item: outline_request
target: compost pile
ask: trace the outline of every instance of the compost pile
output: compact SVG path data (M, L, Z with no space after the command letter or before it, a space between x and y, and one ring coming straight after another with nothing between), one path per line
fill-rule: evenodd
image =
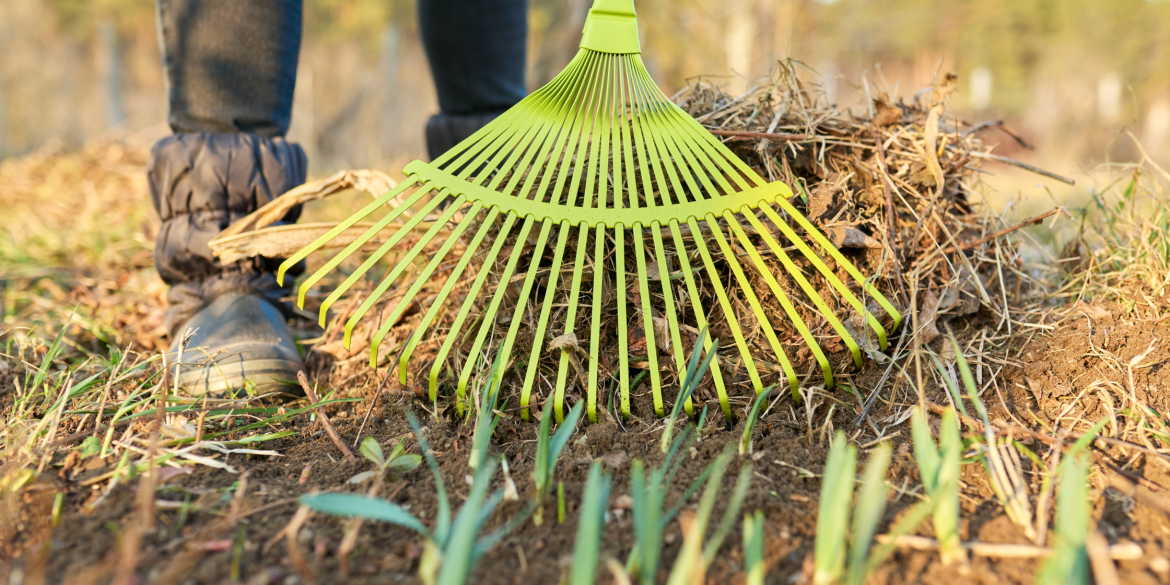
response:
M946 113L947 99L957 80L950 74L906 103L875 95L870 111L854 112L829 105L819 87L802 78L795 63L782 62L770 82L736 98L701 80L674 97L680 106L719 137L763 177L792 186L794 204L902 312L906 324L916 323L922 344L937 338L943 321L985 310L994 323L1017 317L1005 310L1029 292L1017 249L1008 239L993 237L1012 230L976 203L979 162L989 149L977 136L988 124L971 126ZM459 305L440 313L412 354L407 388L426 393L433 370L442 389L473 359L479 360L484 371L503 341L514 314L526 319L511 354L514 371L504 377L505 395L519 390L539 316L536 301L545 294L553 245L544 248L540 274L525 311L516 311L524 269L513 272L493 329L478 356L467 355L491 295L482 293L457 344L439 368L431 368ZM701 334L692 307L704 307L713 337L722 341L719 360L729 374L728 387L734 404L747 404L751 387L733 344L728 321L737 320L767 383L780 382L782 374L725 261L713 254L736 316L724 316L709 274L696 269L699 303L690 298L678 274L677 250L666 250L666 267L649 262L652 281L670 273L687 353ZM591 340L586 339L593 318L592 273L585 273L579 293L570 299L572 274L562 267L535 384L536 404L556 387L561 348L570 353L569 393L585 394ZM642 308L634 274L633 246L626 245L626 307L640 311L628 313L627 363L632 370L647 368L645 333L638 315L647 310L653 318L663 384L678 389L679 378L668 355L663 297L651 288L651 306ZM612 240L605 244L598 363L601 392L615 391L617 371L621 365ZM761 302L804 385L817 385L817 363L790 324L780 304L761 294ZM446 278L441 268L410 302L418 304L392 326L380 347L382 365L390 363L415 331L421 317ZM795 307L838 371L851 362L849 354L825 318L806 301ZM815 270L800 258L797 264L837 316L853 331L865 330L862 321ZM350 362L369 347L364 343L381 324L371 321L355 330ZM473 265L456 284L451 298L463 300L477 271ZM776 261L773 273L787 293L799 297L799 290ZM649 415L647 392L633 389L635 411ZM574 333L566 335L565 318L569 305L577 304ZM886 361L876 342L859 339L871 358ZM696 392L700 401L714 401L710 381ZM498 259L488 282L499 282L504 262ZM339 333L325 335L332 352L339 351ZM508 241L508 246L534 247L535 232L524 242ZM767 291L758 274L751 272L754 288ZM564 258L573 258L576 238L572 237ZM385 301L390 308L402 300L392 292ZM459 258L461 241L448 258ZM689 264L702 267L702 260L695 255ZM587 247L592 256L595 242L591 234ZM530 266L530 253L517 265ZM683 226L685 240L696 237ZM483 257L483 245L473 253Z

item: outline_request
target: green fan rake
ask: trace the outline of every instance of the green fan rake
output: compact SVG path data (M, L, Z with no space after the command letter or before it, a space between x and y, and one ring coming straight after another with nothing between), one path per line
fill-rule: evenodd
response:
M440 312L458 309L429 372L429 397L435 401L440 373L457 341L464 348L474 330L468 359L459 374L456 391L461 409L469 379L505 305L514 312L498 349L501 365L509 364L527 315L535 318L520 397L525 419L541 355L549 338L571 333L588 343L587 413L596 422L602 318L606 298L616 305L619 403L623 416L630 416L630 326L640 324L645 337L649 379L656 414L664 415L659 349L682 380L688 366L680 324L683 300L675 298L670 280L681 273L695 328L706 329L711 316L701 302L697 271L705 273L742 360L742 366L758 394L765 386L729 297L738 288L797 398L797 376L761 303L761 296L772 294L819 363L826 385L834 384L829 361L763 257L774 256L850 350L855 364L861 366L861 349L789 254L798 252L864 320L885 349L888 332L857 294L874 299L898 327L900 313L789 201L791 190L781 182L768 183L658 89L643 66L632 0L596 0L586 21L580 51L560 75L432 163L414 161L403 169L409 178L285 261L277 276L282 282L286 270L382 207L398 201L388 213L301 284L298 301L302 305L307 291L385 229L389 237L321 304L322 325L327 310L411 232L427 230L398 260L345 324L346 347L354 327L430 245L442 241L371 340L371 363L376 367L379 344L439 266L455 264L399 356L400 378L406 383L408 362ZM796 224L855 281L852 287L841 281L789 224ZM561 351L553 400L560 421L572 348ZM670 347L657 348L651 291L661 295ZM732 417L723 373L716 359L710 368L723 413ZM554 298L569 280L564 320L550 324ZM586 288L591 294L589 331L574 331ZM470 287L459 303L450 293L466 272ZM745 271L755 269L767 290L754 291ZM458 239L467 243L461 258L449 253ZM605 259L612 256L611 290L607 290ZM652 261L662 273L653 282L646 268ZM477 271L467 271L475 255L483 258ZM678 270L670 275L669 252L677 258ZM506 293L512 283L520 283L520 297ZM492 382L497 384L509 367L499 367ZM634 286L640 311L628 304ZM707 352L713 343L703 335ZM530 250L531 261L519 263ZM500 255L510 241L510 254Z

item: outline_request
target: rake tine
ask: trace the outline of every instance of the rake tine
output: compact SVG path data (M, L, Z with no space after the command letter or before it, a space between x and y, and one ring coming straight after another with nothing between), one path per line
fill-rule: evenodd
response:
M799 237L795 232L768 204L760 208L774 225L780 228L788 240L800 250L803 254L846 300L856 310L865 317L872 330L878 335L880 347L884 351L887 346L887 331L856 295L842 282L836 276ZM849 262L843 258L837 262L852 274L857 271ZM868 281L862 279L860 283L866 291L877 292ZM840 255L830 243L828 246L821 245L823 249ZM900 317L896 311L890 315L895 318L894 327L898 325ZM880 293L873 298L877 299ZM885 301L883 297L879 302ZM785 201L781 197L779 201ZM768 233L769 229L763 232Z
M405 202L394 209L375 224L361 236L336 255L304 282L299 288L297 305L303 308L305 297L309 289L328 273L334 269L344 260L350 256L402 214L407 209L412 206L425 194L429 192L433 184L428 182ZM421 213L414 217L421 217Z
M568 299L564 332L564 336L574 332L575 328L577 309L580 303L574 302L580 298L581 283L583 279L584 266L587 249L587 240L590 229L583 223L579 228L578 242L576 248L576 256ZM555 391L555 400L554 405L558 423L563 422L563 409L567 370L569 359L569 350L562 349L558 366L557 385Z
M796 374L766 315L739 262L715 216L709 213L705 219L726 261L740 284L745 298L761 326L767 340L787 377L794 397L799 397L798 383ZM724 174L731 170L725 167L721 170L712 161L714 152L705 147L705 141L694 140L694 136L676 123L678 109L671 107L665 123L675 129L677 138L668 142L668 147L673 145L691 169L704 169L714 177L724 191L729 192L733 191ZM778 296L789 318L801 333L820 364L825 375L827 385L832 386L832 376L829 362L799 316L782 293ZM747 362L751 357L737 332L738 321L731 313L727 315L741 353ZM719 196L718 190L704 173L695 173L706 192L713 198ZM706 246L695 237L709 272L714 280L713 264L707 263ZM691 176L684 176L694 192L701 192ZM772 278L761 258L758 263L767 278ZM750 242L745 242L750 253L756 253ZM734 175L741 187L746 187L741 177ZM725 311L730 307L720 297ZM757 395L763 390L758 384L755 388ZM781 290L776 286L772 289L775 293ZM749 373L755 368L749 364Z
M788 358L775 333L774 328L764 312L758 298L724 234L721 227L713 214L708 214L706 221L720 250L738 282L743 293L775 355L780 362L795 396L799 396L797 376ZM802 332L807 330L803 321L791 306L786 296L779 296L788 316ZM816 353L830 385L832 379L827 362L810 333L805 339L807 343L812 342L810 347ZM783 293L778 286L772 291ZM754 253L754 248L750 248L748 253Z
M660 137L652 112L642 117L647 122L649 138L644 137L644 144L649 153L649 158L654 175L660 187L660 192L664 205L671 205L668 197L669 189L673 189L679 203L686 200L674 168L668 161L664 165L658 144ZM672 219L669 225L675 245L676 253L680 261L680 268L683 273L695 315L696 323L700 329L708 328L706 313L703 308L690 264L685 243L682 238L677 219ZM719 363L716 359L712 364L710 370L717 392L720 405L726 419L730 421L733 417L730 408L729 399ZM706 351L710 351L713 343L709 336L702 341ZM691 407L689 399L686 406ZM663 173L664 166L666 171L666 177ZM687 410L690 415L694 410ZM663 146L662 153L667 150Z
M494 123L484 127L435 161L435 166L457 170L457 178L465 179L482 166L491 158L491 168L498 168L499 159L509 151L508 144L513 143L517 135L522 134L516 130L524 127L524 122L537 115L540 108L518 107L522 104L527 105L535 101L542 101L546 95L569 83L566 76L565 81L558 80L525 97L517 106L509 109L501 117L507 117L498 124ZM579 53L565 70L576 74L583 53ZM448 165L447 161L456 154L460 155L456 160ZM486 145L479 149L474 148L480 144ZM462 149L464 144L468 145L466 150Z
M643 333L646 343L647 358L655 412L659 416L665 416L661 384L661 374L659 370L653 313L650 307L651 300L649 289L649 281L646 267L643 237L644 229L640 223L636 223L633 236L638 275L637 279L640 298L640 306L642 315Z
M443 307L452 290L475 255L484 238L490 231L500 213L499 208L492 208L481 224L473 239L464 252L442 288L416 328L414 334L399 358L400 378L401 383L405 385L407 381L407 372L406 367L413 352L422 339L431 323ZM372 343L372 355L376 355L377 346L392 326L391 322L387 321L382 326ZM431 385L429 397L432 402L436 401L435 387Z
M477 216L483 207L482 203L476 201L465 214L463 218L420 274L415 278L414 282L385 321L394 324L411 304L407 300L415 297L444 259L451 249ZM376 300L381 293L377 296L373 295L366 299L348 321L345 328L343 344L346 349L350 349L352 331L361 318L376 304ZM376 356L376 347L372 355Z
M432 366L429 377L429 391L433 393L437 390L437 381L439 373L456 340L462 337L463 326L473 305L494 265L499 254L517 218L515 211L510 211L478 273L455 320L452 324L445 340ZM457 398L457 413L463 415L465 394L461 391L465 388L461 384ZM474 362L477 357L473 355L469 358ZM525 224L530 227L531 223L530 218ZM517 240L518 247L523 240Z
M805 323L796 312L757 253L755 247L750 243L734 215L727 211L723 215L755 262L795 327L804 339L806 344L814 354L822 369L827 387L833 387L833 379L829 362ZM799 270L792 265L782 247L777 245L771 248L785 263L786 268L814 303L820 312L834 327L850 347L853 353L855 363L860 366L860 350L835 315ZM717 160L722 167L722 171L736 180L740 187L747 187L741 176L728 167L725 160L718 157L713 157L708 149L701 148L693 152L695 156L701 159L704 166L714 176L724 189L730 191L731 187L721 174L717 173L712 161ZM790 384L795 398L799 396L794 373L789 371ZM700 174L700 178L709 190L714 190L705 177ZM675 124L677 129L690 128L690 124ZM762 231L763 237L773 241L770 232ZM690 120L689 116L674 116L678 120ZM711 228L722 234L717 226ZM729 255L729 262L734 262L733 257ZM730 250L723 250L727 255Z
M679 384L682 385L686 363L669 274L669 267L666 262L661 234L662 225L655 220L649 228L653 239L655 258L659 268L659 276L672 343ZM635 239L638 249L640 292L643 302L644 330L651 332L646 336L655 343L656 339L652 312L647 309L650 304L647 277L643 256L642 241L640 237ZM646 142L640 116L634 115L630 125L631 129L628 143L635 147L626 149L628 157L633 155L635 148L639 160L647 161ZM652 387L656 413L660 416L664 416L664 409L661 385L661 374L657 366L656 346L651 363ZM622 61L626 74L625 79L629 84L628 88L634 105L638 108L638 113L644 114L645 110L641 88L634 77L630 75L630 64L628 59ZM651 165L644 162L641 166L641 184L648 208L655 208L654 189L650 174ZM693 401L689 397L684 403L684 408L688 416L693 415ZM627 167L633 176L634 167L632 160L628 160ZM631 202L636 208L637 196L631 193ZM624 137L628 125L623 124L622 128ZM634 185L632 175L627 184Z
M405 225L400 228L373 253L335 290L323 302L319 311L320 326L325 327L328 311L330 307L423 220L445 197L448 192L445 188L437 194ZM461 195L444 212L407 255L397 262L396 270L392 270L372 295L374 299L382 294L435 235L440 232L446 223L466 201L465 196Z
M731 304L724 286L719 279L719 275L709 251L705 243L702 239L700 229L696 221L692 218L687 223L694 237L695 246L699 252L720 305L724 313L727 325L731 331L752 382L757 395L763 391L763 385L738 322L737 316Z
M537 327L534 335L530 354L521 393L520 403L521 407L520 414L523 420L527 421L529 416L528 406L530 402L530 394L538 367L539 359L544 342L546 329L554 302L559 274L570 231L569 224L565 222L559 225L557 243L543 299ZM561 403L556 402L558 423L561 419ZM546 400L553 399L550 395Z
M524 311L527 305L552 224L551 222L542 222L542 226L533 252L533 256L518 298L506 338L497 353L500 367L496 368L492 385L498 387L510 362L510 356L519 327L523 321ZM494 328L496 314L510 284L511 276L524 250L523 245L534 222L530 216L526 221L509 260L508 266L501 278L491 305L485 314L476 342L471 351L471 355L477 355L488 331ZM466 365L459 381L464 388L472 368Z
M599 358L599 344L601 332L600 320L603 296L604 250L605 228L599 225L596 229L594 244L592 303L590 338L590 358L586 409L591 422L597 422L596 413Z
M676 369L678 373L678 380L681 386L686 368L686 363L681 334L678 322L678 313L673 298L673 288L670 284L670 277L669 266L666 261L663 241L661 235L661 227L656 221L651 228L655 251L655 255L659 270L660 281L665 305L664 310L669 326L672 343L672 352L674 356ZM693 400L689 399L684 402L684 409L688 415L693 415Z
M619 352L619 386L621 394L621 408L623 417L628 420L631 414L630 409L629 350L629 329L627 315L627 297L624 242L625 228L619 224L614 231L615 241L615 258L616 262L615 273L616 280L615 287L615 299L617 310L617 317Z
M295 265L358 222L364 219L399 195L408 188L418 185L417 179L409 179L402 182L382 196L376 199L307 246L286 259L279 267L277 273L277 282L283 286L283 280L287 271ZM410 203L398 206L404 210L414 203L426 190L420 188L418 193L410 199Z
M680 268L683 273L696 321L700 330L709 330L709 324L707 320L705 311L701 303L698 290L686 251L685 245L677 221L672 220L670 226L671 231L675 242L676 252L681 264ZM722 377L718 360L716 359L711 364L710 368L716 387L721 408L726 420L731 421L733 418L725 385ZM706 335L703 340L704 350L708 352L712 351L712 344L711 335ZM696 242L699 242L697 232L692 231ZM718 285L717 279L714 284Z
M777 202L799 225L859 283L863 286L864 290L874 298L894 321L892 329L896 330L899 326L902 318L900 314L896 309L858 270L852 263L847 260L807 218L797 212L787 199L779 198ZM809 248L797 237L794 241L798 248ZM762 206L766 210L771 211L769 206ZM818 269L825 264L821 260ZM885 349L886 345L883 341L881 348ZM824 271L828 271L828 267L824 267Z
M816 306L849 348L856 366L860 368L862 364L861 353L857 343L826 303L772 235L752 212L745 212L744 216L763 239L765 243ZM737 236L743 229L733 216L725 215L737 231ZM769 286L774 279L768 270L761 266L761 272L765 274L766 279L771 278ZM746 241L746 233L740 236L741 241ZM756 260L757 264L763 260Z

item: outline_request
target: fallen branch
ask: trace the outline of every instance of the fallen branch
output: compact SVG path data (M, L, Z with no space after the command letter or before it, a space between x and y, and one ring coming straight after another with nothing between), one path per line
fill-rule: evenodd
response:
M1062 209L1058 207L1039 215L997 232L974 241L962 244L957 249L967 251L975 248L983 244L1007 235L1025 227L1039 223ZM952 246L944 252L948 254L957 250Z
M708 130L712 135L721 136L766 139L780 141L792 141L807 140L814 137L804 134L770 133L764 132L709 129Z
M962 548L977 556L1004 558L1043 558L1053 555L1053 548L1022 544L987 543L970 541L959 543ZM938 549L938 540L929 537L910 535L903 535L893 539L888 535L877 535L875 539L878 543L885 544L892 541L896 547L907 549L929 551ZM1143 551L1138 544L1131 542L1122 542L1108 547L1108 554L1114 560L1135 560L1143 557Z
M342 452L345 458L351 462L357 459L341 438L333 426L324 410L318 410L324 429L329 437ZM306 376L303 370L297 373L299 382L306 394L313 404L320 402L312 389Z
M977 132L990 128L996 128L1011 136L1021 146L1029 150L1035 150L1035 147L1029 143L1020 135L1016 131L1009 127L1001 120L979 122L963 133L963 136L968 136Z
M1004 156L972 150L966 153L973 157L999 162L1020 168L1060 181L1069 185L1075 185L1075 180L1017 160Z

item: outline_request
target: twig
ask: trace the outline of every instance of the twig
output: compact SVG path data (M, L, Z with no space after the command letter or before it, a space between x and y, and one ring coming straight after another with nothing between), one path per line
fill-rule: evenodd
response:
M877 129L871 126L870 131L875 143L877 154L877 159L882 176L882 181L886 202L888 240L889 248L893 261L898 286L903 306L910 305L903 282L903 278L899 256L895 247L896 243L896 216L891 185L887 170L885 154L881 136Z
M993 121L986 121L975 124L962 134L965 137L988 128L996 128L1011 136L1021 146L1029 150L1035 150L1035 147L1029 143L1019 134L1013 129L1007 126L1002 119Z
M794 141L807 140L814 137L804 134L770 133L766 132L744 131L713 129L708 128L709 133L719 136L739 137L748 138L756 138L780 141Z
M1090 560L1095 583L1099 585L1120 585L1120 581L1111 556L1112 549L1103 535L1097 531L1093 531L1088 534L1086 545L1087 552Z
M355 437L355 446L357 446L361 439L362 433L382 392L393 375L394 369L393 365L401 356L401 354L409 343L414 334L413 330L402 344L398 355L388 368L387 374L383 379L373 397L371 403Z
M356 460L356 458L345 443L341 439L339 435L333 426L324 410L318 410L324 428L329 437L342 452L345 458L350 461ZM312 389L306 376L303 370L297 373L298 380L309 399L315 404L319 402L318 398Z
M1006 544L969 541L960 543L960 546L974 555L979 556L1003 558L1041 558L1050 556L1054 553L1052 548L1023 544ZM894 539L887 535L877 535L874 540L883 544L893 541L896 547L918 550L938 550L938 541L934 538L912 535L901 535ZM1107 554L1114 560L1135 560L1143 557L1143 551L1138 544L1131 542L1122 542L1108 547Z
M973 150L966 152L972 157L996 161L1030 171L1070 185L1075 185L1075 180L1008 157Z
M1063 209L1058 207L1039 215L997 232L974 241L959 245L957 249L967 251L975 248L983 244L1007 235L1025 227L1036 224L1062 210ZM945 255L956 251L956 247L953 246L944 251Z

